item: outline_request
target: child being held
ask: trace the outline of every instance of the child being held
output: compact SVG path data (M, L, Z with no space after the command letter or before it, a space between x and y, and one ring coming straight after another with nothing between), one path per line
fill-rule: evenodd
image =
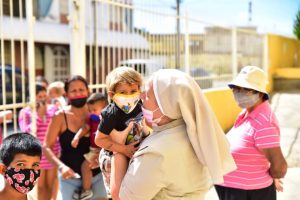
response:
M66 101L64 97L65 92L64 89L64 83L60 81L58 81L50 83L48 87L47 88L47 94L50 99L50 104L52 104L56 105L58 109L65 107L67 105Z
M23 133L17 133L7 136L3 141L0 151L0 161L1 159L0 168L0 199L12 199L27 200L31 200L35 199L34 196L29 193L35 185L40 174L40 168L39 166L41 158L42 152L42 148L40 142L33 136L29 134Z
M116 140L113 140L111 136L116 135L123 138L122 131L128 127L128 121L135 119L138 115L142 113L140 97L140 90L142 83L142 78L140 73L129 67L118 67L109 73L106 79L106 85L108 94L112 101L101 114L102 115L102 119L99 125L98 132L95 139L96 144L108 151L101 150L100 157L100 167L103 172L109 173L109 167L106 162L111 159L111 167L110 180L106 180L104 176L104 181L110 183L110 191L113 199L118 200L119 199L118 195L121 182L127 170L129 159L137 149L136 145L138 145L139 141L135 141L127 145Z
M95 161L99 161L98 160L100 149L95 143L95 139L96 133L99 123L101 119L100 116L102 109L106 107L108 103L106 96L100 93L95 93L90 95L90 96L87 100L87 105L90 113L86 123L84 127L79 130L74 137L71 144L75 149L79 142L80 138L84 137L89 135L91 145L88 153L84 154L85 160L81 167L82 180L83 184L82 186L82 190L76 191L73 196L73 199L87 199L93 196L93 193L91 189L92 185L92 169L99 167L99 164L95 165Z

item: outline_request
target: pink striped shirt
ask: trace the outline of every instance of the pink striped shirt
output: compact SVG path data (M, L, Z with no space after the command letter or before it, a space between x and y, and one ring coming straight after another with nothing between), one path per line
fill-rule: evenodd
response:
M247 110L243 110L237 119L233 127L226 136L230 143L230 149L237 166L236 170L228 174L224 178L224 184L221 185L227 187L249 190L265 188L272 184L273 180L269 173L270 164L266 157L258 149L271 148L280 146L280 132L278 122L267 100L257 107L247 116L245 116Z
M36 123L37 129L37 137L41 143L42 145L44 142L48 126L52 118L57 110L57 107L52 105L48 105L46 114L44 119L41 119L36 113L36 119L37 119ZM32 111L30 107L26 107L21 110L19 114L19 124L20 130L24 132L29 133L31 132L31 115ZM53 168L53 164L49 162L43 152L42 157L40 164L41 169L49 169ZM60 145L58 141L57 139L57 141L53 148L53 152L57 155L59 154L60 150Z

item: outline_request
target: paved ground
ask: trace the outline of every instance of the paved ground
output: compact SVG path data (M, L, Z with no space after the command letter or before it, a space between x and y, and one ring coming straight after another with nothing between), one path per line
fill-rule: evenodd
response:
M300 192L299 188L300 182L300 138L299 133L300 135L300 91L293 91L291 92L277 93L273 96L271 101L272 107L278 119L280 125L281 131L281 146L285 157L288 163L289 167L288 171L285 178L283 179L284 185L284 191L279 193L278 194L278 200L300 200ZM206 196L206 200L219 200L213 187Z

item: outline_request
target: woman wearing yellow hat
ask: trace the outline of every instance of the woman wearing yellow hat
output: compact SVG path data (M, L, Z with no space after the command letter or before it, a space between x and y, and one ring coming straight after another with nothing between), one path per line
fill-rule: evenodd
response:
M269 97L266 91L267 77L263 70L254 66L245 66L235 79L228 85L232 90L235 100L239 106L243 109L236 120L235 124L226 136L230 143L230 150L237 166L237 169L227 174L224 178L224 183L215 186L217 192L220 200L276 200L276 189L281 190L281 185L278 181L275 188L274 179L278 179L283 178L287 170L287 164L282 153L280 146L280 131L277 119L270 106L268 101Z

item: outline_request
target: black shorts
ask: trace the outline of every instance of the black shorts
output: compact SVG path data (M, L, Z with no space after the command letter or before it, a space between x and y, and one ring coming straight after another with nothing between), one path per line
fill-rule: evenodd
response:
M220 200L276 200L276 190L274 182L271 186L265 188L252 190L247 190L232 188L215 185L215 188L217 193Z

